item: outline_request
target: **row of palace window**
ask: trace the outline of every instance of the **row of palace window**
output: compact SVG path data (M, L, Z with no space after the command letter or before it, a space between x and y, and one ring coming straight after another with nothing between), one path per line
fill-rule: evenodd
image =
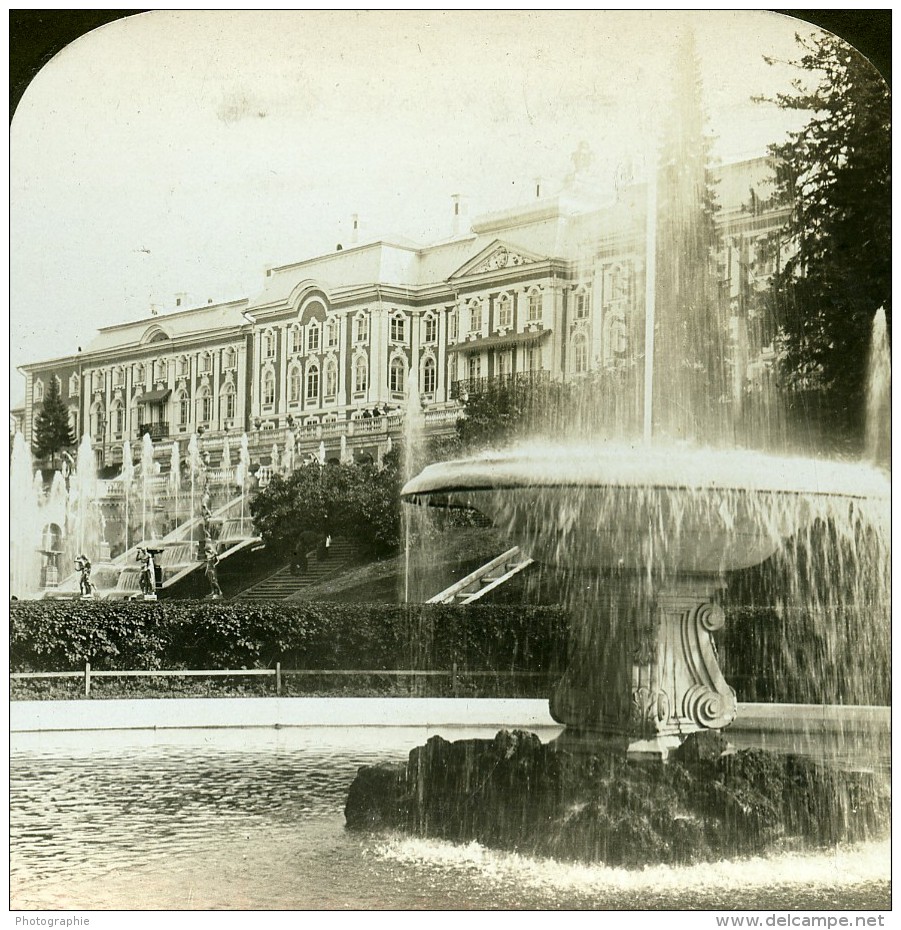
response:
M337 347L339 323L336 318L329 318L322 327L315 319L306 326L306 343L304 347L304 332L300 324L294 324L288 329L289 354L313 353ZM503 293L496 298L496 328L513 328L513 296ZM389 340L396 344L407 344L407 317L398 312L389 317ZM543 300L541 290L534 286L527 294L527 323L542 321ZM482 298L474 298L466 305L469 317L468 332L479 332L483 329L484 307ZM370 321L367 311L362 311L353 318L352 338L354 343L369 343ZM438 318L430 312L422 319L423 344L436 344L438 337ZM277 335L275 330L268 329L262 333L262 358L273 359L277 352ZM588 291L584 286L575 291L576 318L588 317L589 309ZM449 338L453 341L459 338L459 321L457 309L449 313ZM322 337L322 328L326 331L324 341Z
M405 392L407 364L403 358L396 356L389 362L388 385L392 393L401 393ZM367 393L369 387L369 366L365 355L355 358L353 369L353 394ZM320 366L314 362L309 364L306 371L304 396L307 401L317 401L320 393ZM422 391L426 394L434 393L437 386L437 365L434 357L428 356L422 361ZM288 404L300 403L304 379L301 369L293 365L288 374ZM325 399L335 399L338 387L338 365L333 358L325 363L324 394ZM268 407L274 405L276 392L276 378L274 370L268 368L263 373L261 391L262 404Z
M499 329L512 329L514 320L512 296L503 292L495 300L495 327ZM484 305L482 298L473 298L466 304L469 320L467 333L482 333L485 318ZM540 322L542 318L542 294L538 288L533 288L526 294L527 306L526 323ZM449 340L456 341L459 337L459 327L456 310L449 317Z
M135 363L133 367L133 385L142 386L146 384L148 371L150 370L153 382L162 381L167 378L169 359L157 359L150 363ZM238 352L234 347L226 347L222 352L222 370L233 370L237 368ZM197 368L199 374L208 374L213 371L213 352L206 351L199 354ZM175 375L179 378L190 377L190 357L182 355L175 359ZM126 380L126 367L121 365L113 368L111 372L111 387L124 389ZM105 374L104 370L96 370L91 373L91 392L95 393L104 390ZM70 394L78 394L78 376L74 373L70 379Z
M207 387L200 391L196 400L197 422L202 423L211 423L213 412L213 394ZM176 423L181 426L189 424L191 416L191 400L187 392L182 390L174 396L174 412L176 416ZM226 385L220 396L220 410L222 419L234 419L236 415L237 403L236 391L232 385ZM122 401L116 400L111 404L109 412L109 426L114 433L120 434L124 432L126 407ZM101 436L106 419L106 412L102 404L97 403L92 407L91 412L95 435ZM137 423L140 419L138 408L133 406L132 420Z
M322 327L316 320L311 321L304 330L300 324L293 324L288 330L288 348L289 354L313 353L338 347L339 338L339 321L335 318L329 318ZM407 345L407 319L402 313L396 313L390 317L389 328L390 342ZM356 315L353 320L353 343L368 343L370 330L369 316L364 311ZM262 358L267 359L275 358L277 352L277 332L271 328L262 333ZM437 342L438 323L436 316L430 314L423 319L423 340L425 344L433 344Z

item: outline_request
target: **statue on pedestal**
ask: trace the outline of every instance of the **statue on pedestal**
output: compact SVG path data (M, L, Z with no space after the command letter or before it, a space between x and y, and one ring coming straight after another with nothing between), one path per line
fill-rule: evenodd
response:
M86 555L81 554L76 557L75 563L76 567L80 574L79 583L79 589L82 598L93 598L95 590L91 578L91 563Z
M208 545L205 552L205 576L210 585L211 590L208 596L211 599L220 599L224 596L218 581L216 565L217 567L219 560L213 545Z

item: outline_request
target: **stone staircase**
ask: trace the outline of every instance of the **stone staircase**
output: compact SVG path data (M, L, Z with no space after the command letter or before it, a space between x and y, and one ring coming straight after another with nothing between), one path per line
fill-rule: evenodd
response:
M233 600L258 601L285 600L347 567L355 552L353 545L345 539L333 538L328 557L321 561L316 558L315 549L308 554L308 570L301 574L293 574L290 565L283 566L261 581L236 595Z
M532 564L533 560L517 547L513 547L487 563L438 594L429 599L427 603L451 603L466 604L477 600L489 592L502 585Z

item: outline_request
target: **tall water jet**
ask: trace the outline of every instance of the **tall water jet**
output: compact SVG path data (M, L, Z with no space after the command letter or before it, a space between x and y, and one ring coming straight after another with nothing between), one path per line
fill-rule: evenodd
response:
M55 471L52 477L50 489L44 498L40 513L39 522L42 528L41 553L43 560L43 588L54 588L60 581L60 559L64 557L66 550L65 535L68 513L68 490L66 480L61 471Z
M411 368L407 386L407 394L403 425L404 446L403 451L403 477L404 483L408 482L421 465L424 417L415 370ZM403 515L403 533L405 566L404 577L404 602L410 604L413 587L413 573L411 561L411 553L413 542L413 515L410 508L405 508Z
M120 479L123 488L124 502L124 551L128 551L130 546L131 498L133 487L135 471L131 444L129 440L125 440L122 451L123 457L122 468L120 474Z
M14 436L10 467L10 594L20 599L35 596L40 588L40 556L38 552L41 534L39 511L39 499L34 490L33 464L31 452L21 433L17 431Z
M70 480L70 517L72 528L71 537L74 541L78 552L87 555L91 560L96 559L102 537L97 500L98 489L97 482L97 466L90 435L86 433L82 438L77 451L75 472Z
M247 490L250 478L250 467L251 463L250 459L248 438L245 432L241 437L239 453L239 461L236 476L236 481L240 488L241 496L241 534L245 533L245 517Z
M231 447L228 435L226 435L223 441L222 456L221 467L224 472L226 477L231 468Z
M197 434L195 433L190 436L187 449L190 483L190 519L195 522L197 515L197 497L203 464ZM197 534L192 533L192 539Z
M278 474L281 467L280 457L277 443L274 442L271 451L271 466L273 474Z
M289 433L286 441L284 454L282 462L284 476L289 477L295 471L295 459L296 455L295 448L295 442L293 433Z
M152 439L149 433L145 433L142 439L141 468L142 508L142 539L148 539L148 506L152 504L154 500L152 482L154 475L154 449ZM151 536L153 518L151 512Z
M174 441L171 448L170 457L169 486L169 490L173 500L174 522L176 527L179 525L179 502L181 479L180 469L181 467L179 447L178 442Z
M866 414L866 456L868 460L880 465L888 466L890 460L891 424L891 359L888 338L885 307L880 307L873 320L871 342L867 370Z

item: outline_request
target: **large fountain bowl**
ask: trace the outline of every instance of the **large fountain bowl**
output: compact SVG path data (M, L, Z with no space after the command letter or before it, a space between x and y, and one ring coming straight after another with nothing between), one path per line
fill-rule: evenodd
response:
M617 445L609 443L574 445L544 443L521 446L509 451L431 465L404 486L401 497L408 502L438 506L474 508L488 517L536 561L569 567L634 569L686 574L714 574L759 564L775 552L783 540L817 518L840 513L846 521L849 508L884 509L887 515L890 487L887 475L875 468L857 463L811 458L774 456L755 452Z

